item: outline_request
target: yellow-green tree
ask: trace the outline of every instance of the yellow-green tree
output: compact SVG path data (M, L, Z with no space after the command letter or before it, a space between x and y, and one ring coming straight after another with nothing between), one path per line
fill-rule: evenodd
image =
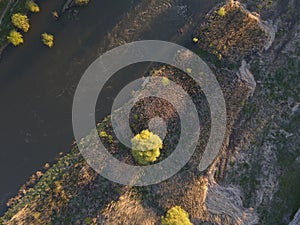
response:
M146 165L157 160L157 159L160 155L160 150L162 147L163 143L159 136L154 134L148 130L143 130L142 132L138 134L133 138L131 139L132 147L132 152L133 156L138 163L142 165Z
M44 33L40 36L42 36L42 42L47 46L51 48L54 44L54 36L50 34L46 33Z
M30 11L34 13L36 13L40 11L40 9L38 5L32 0L27 0L26 3L26 8Z
M11 30L8 36L7 37L8 41L11 43L15 46L17 46L23 43L24 42L23 37L21 33L15 30Z
M188 213L179 206L175 206L168 210L166 215L167 216L163 217L162 216L161 225L194 225L190 222Z
M27 32L28 31L30 27L29 20L27 16L20 13L16 13L12 15L11 19L14 26L24 31L25 32Z
M85 5L87 5L89 2L89 0L75 0L75 4L80 6Z
M222 16L222 17L226 15L226 11L224 7L222 7L218 10L217 14L218 12L218 15Z

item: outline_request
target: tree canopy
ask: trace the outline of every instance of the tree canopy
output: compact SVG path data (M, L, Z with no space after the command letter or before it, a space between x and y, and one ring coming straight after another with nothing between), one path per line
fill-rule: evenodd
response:
M46 33L44 33L40 36L42 36L42 41L44 44L45 45L51 48L54 44L54 36L50 34Z
M24 42L23 37L21 33L15 30L11 30L8 36L7 37L8 41L11 43L15 46L17 46L23 43Z
M192 225L192 223L190 222L188 213L179 206L175 206L168 210L166 216L164 217L162 217L161 225Z
M11 19L14 26L24 31L25 32L27 32L28 31L30 27L29 20L27 16L20 13L16 13L12 15Z
M40 9L38 5L32 0L27 0L26 3L26 8L30 11L34 13L36 13L40 11Z
M148 130L143 130L142 132L138 134L133 138L131 139L132 147L132 152L133 156L138 163L144 165L146 165L157 160L157 159L160 155L160 150L162 147L162 141L159 136L154 134Z

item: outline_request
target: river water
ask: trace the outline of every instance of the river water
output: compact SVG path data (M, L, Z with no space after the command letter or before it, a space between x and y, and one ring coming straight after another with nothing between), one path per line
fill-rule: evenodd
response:
M184 1L120 0L92 0L88 6L67 12L56 21L51 17L51 12L55 10L60 11L64 3L57 1L40 1L41 13L30 16L31 28L29 32L24 35L25 43L17 48L10 46L5 50L0 62L0 125L0 176L1 180L0 191L0 214L4 213L6 201L15 194L21 185L29 179L30 175L41 169L45 163L54 161L60 152L68 152L74 139L72 130L71 113L73 95L77 84L84 71L92 61L96 59L99 54L125 41L130 41L146 39L156 39L170 41L179 36L178 29L184 26L193 15L206 12L217 1L189 0ZM147 65L142 64L119 72L109 83L101 94L101 102L97 108L97 121L109 114L112 100L123 85L141 76L142 72ZM55 46L50 49L41 44L40 35L44 32L54 33L55 37ZM135 28L131 34L122 31L126 26ZM141 21L133 14L142 13L147 19ZM129 13L134 9L134 13Z

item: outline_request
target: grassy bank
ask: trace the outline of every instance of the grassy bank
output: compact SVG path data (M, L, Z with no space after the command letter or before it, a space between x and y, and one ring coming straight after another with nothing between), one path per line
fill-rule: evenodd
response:
M67 204L68 201L80 191L80 186L77 184L80 179L80 169L85 166L85 162L80 155L78 150L74 147L70 153L60 159L50 168L32 188L24 188L10 203L11 205L9 209L0 220L0 224L16 224L24 220L21 218L26 216L25 221L30 221L35 223L33 224L49 223L49 214L58 213L63 206Z
M0 25L0 52L8 43L7 36L10 30L12 30L14 27L11 21L11 16L15 13L21 13L26 14L29 12L28 11L25 6L26 2L26 0L16 0L18 1L14 1L10 6L3 17L2 22ZM1 0L0 11L2 14L3 12L3 11L9 2L8 0L3 0L2 2ZM1 11L2 9L2 13ZM1 55L1 51L0 53Z
M0 14L1 16L7 6L9 2L9 0L0 0Z

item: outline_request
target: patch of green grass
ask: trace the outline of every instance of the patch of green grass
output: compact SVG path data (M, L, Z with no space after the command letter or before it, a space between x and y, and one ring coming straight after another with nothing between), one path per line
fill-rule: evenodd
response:
M6 7L9 1L10 0L0 0L0 16Z
M92 224L93 220L91 217L87 217L84 219L84 223L87 224Z

